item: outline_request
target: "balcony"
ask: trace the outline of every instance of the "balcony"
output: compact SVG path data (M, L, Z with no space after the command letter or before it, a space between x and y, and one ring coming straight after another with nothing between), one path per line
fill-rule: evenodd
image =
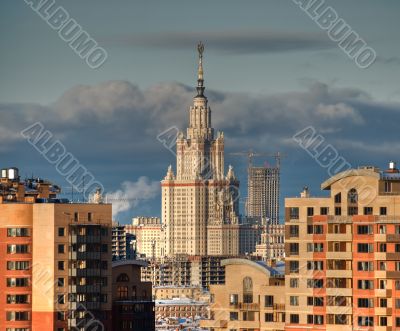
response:
M259 311L259 304L257 303L239 303L239 309L242 310L255 311Z
M395 242L400 243L400 234L387 234L386 237L387 242Z
M394 279L400 279L400 271L387 271L386 274L387 278Z

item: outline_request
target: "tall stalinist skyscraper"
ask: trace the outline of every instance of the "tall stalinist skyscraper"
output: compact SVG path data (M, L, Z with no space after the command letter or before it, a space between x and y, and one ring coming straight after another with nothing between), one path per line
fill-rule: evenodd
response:
M189 110L189 126L185 137L182 131L178 135L176 143L177 152L176 176L170 165L164 179L161 183L162 189L162 218L166 233L166 253L171 256L179 254L200 255L237 255L239 251L239 242L238 191L239 183L230 165L225 176L224 161L224 135L220 131L214 139L214 130L211 125L211 110L204 92L203 65L203 57L204 47L201 42L198 46L199 57L197 87L197 93Z

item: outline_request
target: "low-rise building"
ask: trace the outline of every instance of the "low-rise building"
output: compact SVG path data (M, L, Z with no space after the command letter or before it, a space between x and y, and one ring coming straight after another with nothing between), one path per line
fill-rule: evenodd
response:
M206 318L207 314L208 302L198 301L194 300L185 298L176 298L169 300L156 300L155 303L156 318L174 317L179 318L190 318L194 319L196 316Z
M222 261L222 265L225 266L225 284L210 286L211 299L209 320L200 321L200 326L214 331L231 330L285 330L285 294L284 263L279 263L276 267L269 266L263 261L253 261L245 259L227 259Z
M161 286L153 287L153 295L155 300L166 300L176 298L187 298L195 300L199 300L202 294L202 290L200 286L180 286L169 285L165 286Z

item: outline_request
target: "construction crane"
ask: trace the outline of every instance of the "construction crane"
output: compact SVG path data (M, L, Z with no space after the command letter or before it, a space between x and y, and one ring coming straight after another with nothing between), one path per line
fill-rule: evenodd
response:
M230 154L228 155L243 156L247 156L248 158L248 169L250 169L253 165L253 158L256 157L261 156L274 157L276 162L276 168L280 168L281 163L281 159L285 157L286 155L279 152L273 154L269 153L258 153L251 150L248 150L250 151L228 153Z

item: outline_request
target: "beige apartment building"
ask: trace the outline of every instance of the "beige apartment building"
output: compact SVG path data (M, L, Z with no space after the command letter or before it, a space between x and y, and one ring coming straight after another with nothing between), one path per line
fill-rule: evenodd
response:
M172 256L177 254L200 255L237 255L239 251L238 182L231 166L225 175L224 154L224 134L220 131L215 138L211 120L211 112L207 98L204 94L203 61L204 46L200 43L198 47L199 55L199 60L197 86L197 93L188 112L189 118L189 125L185 136L183 132L177 133L176 142L176 174L169 165L165 178L161 181L162 193L162 218L166 233L166 254Z
M388 170L382 171L373 167L362 167L339 173L322 183L321 189L329 191L329 197L312 197L306 188L298 198L289 198L285 199L286 219L286 330L400 330L400 173L392 161Z
M210 306L210 315L208 320L202 320L200 326L208 329L212 331L251 330L257 330L261 331L272 330L276 331L285 329L285 292L284 263L274 267L268 265L261 261L257 262L245 259L238 259L234 258L221 261L226 269L226 273L225 284L210 286L211 301Z
M162 225L160 218L156 217L145 217L136 217L132 219L132 224L125 225L125 231L136 236L136 249L138 254L145 257L149 259L161 259L165 257L166 253L165 246L166 248L165 226Z

